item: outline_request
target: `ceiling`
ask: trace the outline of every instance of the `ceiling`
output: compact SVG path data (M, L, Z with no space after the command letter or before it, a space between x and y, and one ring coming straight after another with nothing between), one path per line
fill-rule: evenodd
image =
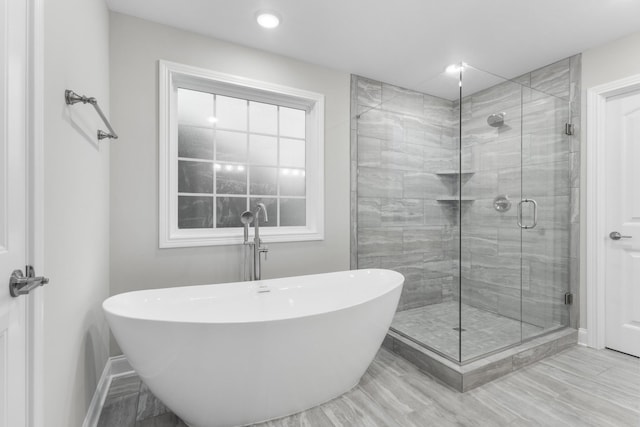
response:
M640 30L640 0L329 0L106 0L111 10L332 68L357 74L408 88L419 89L427 81L441 73L448 64L464 61L474 66L508 78L512 78L534 69ZM282 18L281 26L273 30L266 30L256 25L255 12L266 9L276 11Z

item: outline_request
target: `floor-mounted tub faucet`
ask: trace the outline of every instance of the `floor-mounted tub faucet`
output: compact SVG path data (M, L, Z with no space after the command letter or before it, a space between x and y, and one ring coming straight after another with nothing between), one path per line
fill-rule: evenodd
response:
M268 223L268 216L266 208L263 203L257 203L258 208L255 213L254 232L254 245L253 249L254 253L254 280L261 280L261 259L260 254L265 252L265 260L266 260L268 249L266 246L262 246L262 242L259 236L259 232L260 212L264 213L264 221Z
M263 203L257 203L257 208L255 214L250 211L245 211L241 216L241 221L244 226L244 244L252 247L253 253L253 268L251 269L250 280L261 280L261 253L265 253L265 261L268 250L268 247L262 245L262 241L259 235L259 226L261 211L264 217L264 221L268 223L268 216L266 208ZM254 237L253 242L249 242L249 227L252 222L254 222ZM245 258L245 269L246 267L246 256Z
M240 219L244 227L244 236L243 245L246 245L243 249L243 280L247 280L246 272L249 266L247 249L247 245L252 252L253 250L253 242L249 242L249 227L254 219L254 215L251 211L247 210L241 214ZM249 275L248 280L253 280L253 268L249 268Z

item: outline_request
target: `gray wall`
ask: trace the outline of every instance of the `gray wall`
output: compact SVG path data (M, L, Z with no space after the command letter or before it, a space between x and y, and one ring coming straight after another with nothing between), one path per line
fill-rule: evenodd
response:
M610 43L585 51L582 56L582 106L586 109L586 91L595 86L627 77L640 74L640 32L638 32ZM586 328L587 315L586 310L586 266L587 260L585 251L586 239L586 214L585 191L583 187L582 200L582 210L585 214L581 216L582 243L581 248L581 281L580 292L584 297L580 297L580 327ZM582 182L586 182L586 162L583 162L581 174ZM583 132L582 144L586 144L586 132ZM583 119L583 129L586 129L586 115Z
M457 141L459 108L457 103L355 76L352 80L352 164L354 185L352 189L352 266L393 268L406 275L406 280L399 311L441 302L458 296L458 238L460 217L462 233L462 295L465 303L545 328L568 322L568 311L563 302L564 292L577 288L578 245L578 241L579 135L570 137L564 134L564 124L569 121L573 105L573 123L579 123L580 55L538 69L515 79L519 84L507 81L462 98L462 170L473 172L459 176L445 171L458 169ZM520 250L521 231L516 224L516 203L508 213L498 213L493 208L493 198L499 194L508 194L513 202L525 197L536 198L540 206L538 227L522 232L522 256ZM463 202L461 216L456 203L435 200L458 195L459 179L462 179L462 196L474 201ZM487 126L487 115L506 111L505 127L497 128Z
M109 87L108 12L103 0L51 0L44 3L44 212L44 274L50 278L50 283L44 287L44 421L47 426L81 426L108 355L108 329L101 310L101 302L108 296L109 286L109 142L97 145L96 131L102 124L92 108L86 105L66 106L64 102L64 90L68 88L97 98L105 112L109 113ZM70 26L70 17L78 18Z
M158 249L158 92L157 61L162 59L322 93L326 96L325 115L325 240L312 242L270 244L268 261L263 264L263 277L270 278L349 269L349 75L284 57L236 45L113 12L110 21L111 83L112 118L121 138L111 146L111 294L133 290L207 283L218 283L240 280L241 245L170 249ZM118 353L117 347L113 346L112 353Z

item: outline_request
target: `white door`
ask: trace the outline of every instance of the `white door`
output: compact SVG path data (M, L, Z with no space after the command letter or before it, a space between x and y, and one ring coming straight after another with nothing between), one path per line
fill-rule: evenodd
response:
M9 278L14 269L24 270L26 262L26 126L26 73L26 36L27 20L25 0L0 0L0 101L0 175L0 427L17 427L26 426L26 297L13 298L9 292Z
M605 204L607 232L606 240L605 325L605 346L609 348L640 357L640 90L607 99L605 166Z

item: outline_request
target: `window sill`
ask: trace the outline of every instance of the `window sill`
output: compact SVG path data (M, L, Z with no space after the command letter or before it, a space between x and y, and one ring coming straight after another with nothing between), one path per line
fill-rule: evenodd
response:
M166 248L196 247L211 246L238 245L243 244L243 236L236 231L232 233L210 233L206 234L200 229L194 229L192 230L178 230L168 237L163 236L158 244L161 249ZM265 244L308 241L315 241L324 240L324 233L304 229L288 232L283 232L280 230L271 230L266 227L260 229L260 235ZM253 231L250 231L249 240L253 241Z

